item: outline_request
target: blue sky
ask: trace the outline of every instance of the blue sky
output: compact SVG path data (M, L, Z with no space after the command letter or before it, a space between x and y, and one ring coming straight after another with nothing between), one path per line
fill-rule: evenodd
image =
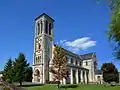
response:
M28 61L32 66L33 54L33 48L34 28L34 19L39 15L44 12L51 16L55 19L54 28L54 42L60 44L64 47L71 50L77 50L77 54L82 54L92 52L96 52L99 68L102 64L102 63L111 61L113 59L111 46L107 40L107 36L106 32L108 29L110 21L110 11L106 3L104 2L96 3L97 0L45 0L3 0L1 1L0 2L0 62L1 60L0 66L0 70L3 70L3 68L8 58L13 58L13 59L18 56L19 52L23 52L26 56L26 57ZM76 43L78 40L78 44L85 46L84 45L85 43L79 41L84 40L82 39L86 38L87 46L85 47L77 47ZM115 65L120 69L120 61L114 61ZM88 43L92 43L89 47Z

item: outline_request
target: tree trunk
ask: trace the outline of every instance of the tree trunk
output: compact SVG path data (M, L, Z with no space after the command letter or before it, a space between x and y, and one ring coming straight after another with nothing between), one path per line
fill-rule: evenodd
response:
M58 75L58 88L60 88L60 66L59 64Z
M58 81L58 88L60 88L60 81Z
M22 81L18 82L20 83L20 86L22 86Z

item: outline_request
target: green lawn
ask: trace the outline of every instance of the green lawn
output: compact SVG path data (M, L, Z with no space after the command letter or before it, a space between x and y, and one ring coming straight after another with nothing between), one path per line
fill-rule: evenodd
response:
M106 87L102 85L90 84L79 84L81 85L77 85L79 86L75 88L67 88L66 90L120 90L120 86L113 86L115 87L111 86L106 86ZM26 88L28 90L58 90L56 85L45 85L41 86L35 86L27 87L23 87ZM60 88L62 89L58 89L61 90L65 90L64 88Z

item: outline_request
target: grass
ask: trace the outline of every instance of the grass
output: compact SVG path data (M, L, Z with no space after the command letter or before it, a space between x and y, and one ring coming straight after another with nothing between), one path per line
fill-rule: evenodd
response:
M113 86L115 87L110 86L106 86L95 84L81 84L76 87L74 88L67 88L66 90L120 90L120 86ZM57 85L44 85L42 86L33 86L29 87L31 86L27 87L23 87L26 88L28 90L58 90L57 88ZM60 88L59 90L65 90L66 89L64 88Z

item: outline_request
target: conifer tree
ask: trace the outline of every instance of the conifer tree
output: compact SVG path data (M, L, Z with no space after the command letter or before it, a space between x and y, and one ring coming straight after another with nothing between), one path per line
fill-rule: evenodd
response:
M28 67L27 69L26 67L25 74L24 81L28 82L32 82L32 76L33 70L32 72L32 67Z
M21 86L23 81L24 81L26 73L26 69L28 68L29 64L28 64L24 54L22 53L20 53L18 57L15 61L14 66L15 76L16 82L17 80L20 84Z
M12 83L12 82L14 78L13 75L14 77L13 68L13 62L11 58L9 59L8 60L5 66L4 66L3 79L8 82L11 83Z

